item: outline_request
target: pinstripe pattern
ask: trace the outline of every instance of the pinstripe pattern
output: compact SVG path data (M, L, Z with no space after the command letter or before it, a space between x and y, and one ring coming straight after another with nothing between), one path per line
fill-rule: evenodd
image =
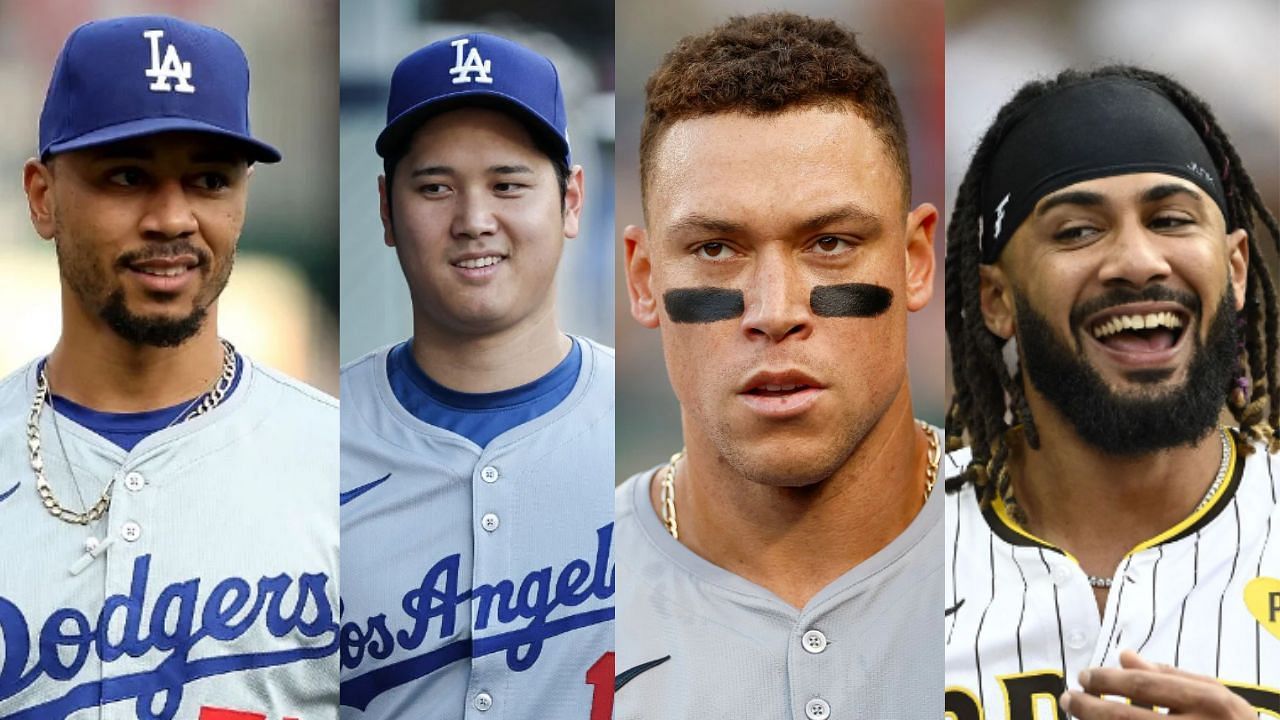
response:
M1067 554L1003 526L997 512L981 513L973 488L965 484L949 494L946 501L947 605L952 608L945 651L949 710L962 708L962 693L980 701L984 720L1032 720L1031 692L1045 681L1077 688L1076 675L1087 667L1118 664L1119 650L1139 648L1148 660L1176 665L1192 672L1216 676L1243 694L1251 691L1255 704L1275 702L1280 714L1280 641L1251 616L1244 602L1244 587L1257 576L1280 578L1280 545L1272 538L1280 520L1277 458L1260 449L1239 461L1225 491L1199 520L1165 541L1129 554L1117 570L1113 590L1101 617L1084 572ZM969 460L965 449L947 456L948 477L953 479Z

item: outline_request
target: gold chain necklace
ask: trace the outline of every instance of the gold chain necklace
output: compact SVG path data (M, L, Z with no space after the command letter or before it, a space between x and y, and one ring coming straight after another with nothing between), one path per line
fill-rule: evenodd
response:
M664 471L661 483L661 518L669 533L674 539L679 540L679 534L675 500L674 482L677 462L686 454L683 449L672 456ZM929 446L928 466L926 470L923 497L926 503L936 483L941 457L941 448L936 435L927 423L917 420L918 425L927 435Z
M42 455L39 422L43 407L47 403L52 406L51 394L45 368L41 368L38 376L36 390L27 423L27 442L30 465L36 477L36 489L44 506L54 517L69 523L86 525L102 517L110 505L114 476L107 484L98 500L82 514L66 508L56 499L44 473L45 466ZM222 339L223 353L222 370L207 393L203 394L198 406L187 412L198 401L193 401L169 423L166 429L175 424L180 417L184 422L208 412L220 403L234 380L236 363L234 346ZM64 459L70 469L72 463L62 447Z

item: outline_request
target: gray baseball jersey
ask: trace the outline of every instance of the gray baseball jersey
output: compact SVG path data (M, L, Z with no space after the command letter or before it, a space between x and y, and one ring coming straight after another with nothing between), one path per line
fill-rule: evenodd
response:
M0 381L0 718L7 720L283 720L336 718L338 513L336 502L339 416L334 399L244 359L238 388L210 412L147 436L129 453L73 421L44 409L40 426L45 473L59 500L68 506L91 505L114 475L111 505L105 516L87 526L69 524L48 514L37 494L27 451L27 420L36 387L36 362Z
M1118 666L1119 651L1130 648L1151 661L1218 678L1269 717L1280 717L1280 472L1280 460L1259 446L1251 456L1239 456L1233 443L1227 479L1207 505L1166 532L1136 547L1119 565L1101 618L1086 574L1070 555L1026 532L1010 518L1003 502L983 511L970 484L946 495L946 714L955 720L1028 720L1063 717L1056 699L1068 686L1079 690L1078 673L1089 666ZM968 449L947 456L947 475L957 476L969 462Z
M650 483L659 467L629 478L616 493L619 566L616 720L670 720L700 718L768 718L772 720L915 720L942 716L942 620L933 602L942 600L942 493L939 487L908 527L890 544L830 584L799 611L766 590L705 560L671 537L650 501Z
M342 718L607 720L612 705L614 588L612 549L614 448L614 362L612 350L579 337L583 362L570 395L549 412L499 435L482 449L464 437L420 421L398 402L387 379L387 347L355 361L342 370L342 525L343 531Z

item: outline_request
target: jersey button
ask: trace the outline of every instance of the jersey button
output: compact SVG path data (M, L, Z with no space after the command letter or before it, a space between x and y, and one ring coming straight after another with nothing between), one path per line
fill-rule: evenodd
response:
M498 516L493 513L485 513L481 519L481 526L488 532L492 533L498 529L500 522Z
M137 492L143 489L145 485L145 480L142 474L135 471L127 473L124 477L124 484L127 489L132 492Z
M817 630L808 630L802 637L802 645L804 649L810 653L815 654L823 652L828 644L828 640L822 632Z
M483 481L491 484L496 482L499 478L499 473L496 467L492 466L485 466L481 471L480 476Z
M482 691L476 695L473 701L473 705L477 710L482 712L486 711L492 707L493 700L490 694Z
M830 706L826 701L820 698L815 698L808 701L805 708L806 717L810 720L827 720L830 716Z
M140 525L132 520L123 524L121 528L121 535L123 539L129 542L137 541L140 538L142 530Z
M1052 580L1055 585L1061 587L1066 585L1071 580L1071 573L1069 569L1062 565L1054 565L1051 574Z
M1076 629L1068 632L1066 638L1067 645L1074 650L1079 650L1085 647L1088 639L1085 633L1080 630Z
M85 539L84 548L87 553L92 553L97 549L101 542L95 537L91 537Z

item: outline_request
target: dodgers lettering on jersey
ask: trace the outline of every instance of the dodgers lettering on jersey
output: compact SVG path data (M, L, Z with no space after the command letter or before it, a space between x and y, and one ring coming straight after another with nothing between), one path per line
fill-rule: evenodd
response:
M398 403L387 380L387 348L364 357L343 369L342 502L344 591L341 612L342 718L549 718L607 720L612 708L614 592L612 500L613 454L613 351L579 337L583 360L574 388L560 404L542 416L504 432L482 448L459 435L420 421Z
M1069 687L1079 690L1078 673L1088 667L1117 666L1120 650L1132 648L1148 660L1219 679L1267 717L1280 717L1280 614L1270 610L1271 592L1280 600L1280 462L1259 445L1249 457L1237 452L1238 439L1232 444L1228 479L1206 506L1166 532L1136 547L1119 565L1101 618L1085 573L1075 561L1059 549L1027 533L1010 519L1001 502L983 512L969 483L946 496L946 716L955 720L1045 720L1065 717L1056 700ZM946 456L946 475L957 477L969 461L967 449Z
M338 417L334 400L246 360L237 390L210 413L149 435L128 453L71 419L44 412L40 430L46 439L61 434L62 443L45 443L46 476L62 500L98 497L106 478L116 477L108 514L85 527L50 517L38 498L25 450L26 416L35 387L35 363L0 383L0 476L17 484L0 492L0 718L7 720L68 719L213 720L232 717L311 720L336 717L338 516L335 503Z

